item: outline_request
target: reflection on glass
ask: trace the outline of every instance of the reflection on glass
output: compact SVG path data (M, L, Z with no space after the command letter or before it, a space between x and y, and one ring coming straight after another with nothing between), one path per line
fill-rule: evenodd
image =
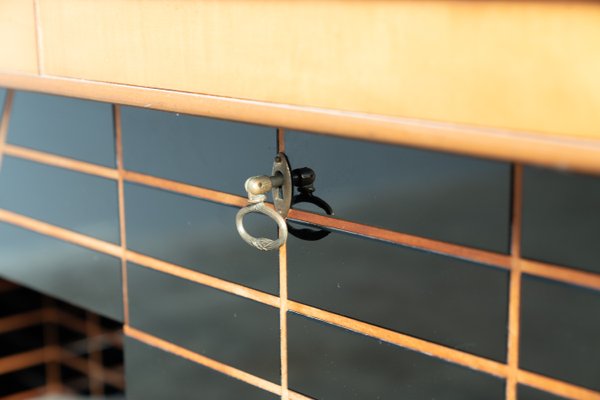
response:
M122 320L122 294L120 260L117 258L7 224L0 222L0 276L85 308L115 320Z
M279 331L279 312L276 308L215 289L133 264L128 264L129 299L130 317L132 326L191 350L274 382L278 382L280 375Z
M246 196L243 184L249 176L267 174L271 172L272 164L276 151L276 132L275 128L165 112L129 107L122 107L122 126L124 161L126 169L235 194Z
M317 194L328 202L333 208L337 217L367 224L450 242L501 252L508 252L510 201L510 164L448 154L291 131L286 131L286 151L293 168L309 166L316 172Z
M264 252L247 245L240 237L235 226L235 216L238 209L158 189L132 184L125 184L125 193L127 236L128 247L132 250L260 290L276 294L278 290L278 252ZM269 237L276 237L276 227L270 219L252 214L245 219L245 223L251 234Z
M600 245L598 245L600 236L600 178L591 176L567 173L537 168L524 168L522 253L524 257L543 261L585 269L594 272L600 272Z
M439 399L456 400L503 399L505 382L497 378L358 334L294 314L288 314L289 383L291 389L318 399Z
M363 321L462 350L504 362L506 358L506 333L508 301L508 271L351 235L334 232L319 242L308 242L293 238L288 239L288 276L289 298Z
M134 400L153 400L176 399L181 400L212 399L278 400L280 397L205 367L128 338L126 342L126 356L127 398Z
M15 95L7 139L8 143L31 148L110 167L115 167L115 152L112 108L111 104L36 93L17 91Z
M107 179L11 157L5 157L2 161L2 170L0 176L0 207L21 214L110 242L119 243L117 182Z
M600 321L600 292L527 275L523 275L522 294L520 353L520 364L522 368L592 389L600 390Z

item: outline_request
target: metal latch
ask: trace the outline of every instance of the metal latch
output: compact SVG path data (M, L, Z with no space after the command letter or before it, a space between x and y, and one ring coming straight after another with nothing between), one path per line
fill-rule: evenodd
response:
M287 217L292 201L292 178L290 166L287 158L284 153L278 153L275 158L272 171L272 176L256 176L248 178L245 183L245 189L248 195L248 201L249 205L239 210L236 216L236 226L239 233L243 240L257 249L265 251L278 249L287 241L288 231L285 219ZM261 237L257 238L250 235L245 229L243 223L244 216L250 213L260 213L269 217L275 221L279 228L279 237L275 240ZM265 203L268 191L272 191L273 202L275 210L267 206Z
M316 230L307 228L297 228L285 222L292 204L309 203L322 209L328 215L333 215L333 211L329 204L319 197L314 195L314 183L316 176L314 171L307 167L291 170L290 163L284 153L278 153L275 158L272 171L272 176L256 176L248 178L245 183L245 188L247 192L249 205L239 210L236 216L236 227L242 239L252 246L265 251L279 249L287 240L288 232L303 240L315 241L326 237L331 231L321 228ZM257 238L250 235L245 229L243 223L244 216L250 213L261 213L273 219L279 227L279 237L275 240L264 238ZM267 194L270 190L272 193L274 209L266 205ZM293 187L297 187L299 193L293 196Z

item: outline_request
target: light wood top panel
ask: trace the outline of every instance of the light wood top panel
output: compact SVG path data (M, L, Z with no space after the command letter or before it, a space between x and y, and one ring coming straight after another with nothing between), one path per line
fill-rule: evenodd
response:
M35 21L34 2L31 0L0 0L0 70L5 71L27 72L34 73L38 72L37 62Z
M350 1L232 0L210 1L172 0L40 0L40 18L44 47L44 69L48 74L273 102L558 134L600 138L600 5L594 2L548 1Z

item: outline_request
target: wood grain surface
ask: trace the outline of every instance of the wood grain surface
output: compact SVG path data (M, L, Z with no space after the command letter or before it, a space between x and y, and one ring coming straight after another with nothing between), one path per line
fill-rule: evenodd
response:
M36 35L36 25L33 1L15 0L0 0L0 71L24 72L31 73L38 73L38 65Z
M574 136L600 138L600 5L596 2L568 1L299 1L241 0L214 1L164 0L39 0L39 18L44 70L46 74L271 102Z

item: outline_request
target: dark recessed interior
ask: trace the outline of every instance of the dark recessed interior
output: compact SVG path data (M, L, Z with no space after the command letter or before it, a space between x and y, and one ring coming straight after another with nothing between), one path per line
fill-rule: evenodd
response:
M66 395L75 397L88 396L99 398L124 399L123 335L121 324L115 321L5 280L0 280L0 398L43 398L47 396Z

